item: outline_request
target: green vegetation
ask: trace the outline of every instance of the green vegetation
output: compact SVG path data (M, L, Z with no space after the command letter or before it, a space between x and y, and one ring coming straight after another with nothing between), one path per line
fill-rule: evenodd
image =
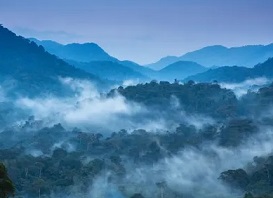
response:
M158 83L155 81L151 81L153 82L143 84L139 84L135 86L130 86L125 88L119 87L117 91L122 95L128 99L137 102L141 103L150 107L155 107L160 108L165 110L170 107L170 101L172 98L177 101L186 112L193 113L197 113L209 115L217 118L232 117L236 115L237 111L237 100L235 95L231 90L223 89L217 84L204 83L196 84L192 81L184 84L172 83L161 81ZM114 89L112 95L115 91Z
M8 176L8 173L6 168L4 164L2 163L0 163L0 197L2 198L6 198L10 196L14 195L15 190L14 186L12 182Z

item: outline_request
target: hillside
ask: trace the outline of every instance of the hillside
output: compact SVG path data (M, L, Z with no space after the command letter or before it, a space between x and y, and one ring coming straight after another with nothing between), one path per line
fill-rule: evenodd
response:
M9 87L16 88L18 91L28 95L47 92L60 93L61 85L58 78L61 77L70 77L80 79L87 79L97 83L103 82L97 77L74 67L53 55L52 55L45 51L43 47L39 46L20 36L16 36L15 34L4 27L0 26L0 79L1 83L5 84L5 88Z
M235 66L231 67L222 67L214 69L211 69L205 72L191 76L185 79L185 81L192 80L200 82L211 82L215 80L221 82L241 82L248 79L261 77L265 77L271 79L273 76L273 58L269 59L263 63L257 65L252 68L239 67Z
M132 80L136 79L145 80L149 79L164 80L168 80L172 81L175 79L182 79L189 76L205 71L206 69L202 66L196 63L189 61L179 61L173 64L167 64L168 62L172 62L176 57L170 57L166 58L166 61L162 61L162 67L167 66L160 71L156 71L148 67L142 66L134 62L127 60L121 61L111 56L107 53L95 43L87 43L81 44L75 43L71 44L63 45L54 41L46 40L42 41L32 38L31 40L40 45L44 47L48 52L57 56L72 65L85 71L98 76L101 78L113 80L117 81L126 80Z
M152 79L152 78L156 78L158 74L158 72L154 70L144 66L142 66L136 63L131 61L126 60L124 61L119 61L119 63L137 72L141 73L141 74L146 76Z
M208 69L194 62L186 61L179 61L177 62L172 64L160 70L159 73L161 79L166 80L172 81L175 79L183 79L191 75L192 75L203 72L207 70Z
M100 78L105 79L118 81L129 80L137 79L142 80L148 79L149 78L140 73L130 68L123 65L118 62L106 61L92 61L87 63L81 62L69 61L70 64L74 65L74 66L83 70L90 73L100 77Z
M29 39L34 42L38 45L40 45L44 47L46 51L57 56L62 59L74 60L75 61L81 62L100 61L117 61L117 59L113 57L112 57L101 48L101 47L94 43L85 43L81 44L77 43L73 43L65 45L49 40L45 40L41 41L34 38Z
M134 79L138 79L157 78L157 72L147 67L145 67L131 61L125 60L126 61L121 61L111 56L107 53L95 43L88 43L80 44L76 43L65 45L49 40L45 40L41 41L31 37L30 41L31 40L40 45L44 47L48 52L57 56L65 61L69 63L73 63L74 66L82 69L92 74L98 74L102 78L112 79L117 81L122 80ZM101 67L103 64L103 71L97 71L97 69L102 69Z

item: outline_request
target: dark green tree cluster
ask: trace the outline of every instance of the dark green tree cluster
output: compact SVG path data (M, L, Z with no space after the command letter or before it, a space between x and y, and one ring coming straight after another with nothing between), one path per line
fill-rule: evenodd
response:
M15 192L15 188L10 178L9 178L7 170L4 164L0 162L0 197L2 198L6 198L10 196L13 196Z
M117 91L128 99L137 102L141 103L150 107L161 109L165 111L170 108L170 101L173 99L177 99L179 103L181 109L185 110L186 112L204 114L212 116L216 118L221 118L232 117L237 115L238 111L237 106L238 102L235 95L231 90L223 89L217 84L205 83L201 83L195 84L192 80L184 84L164 82L151 81L150 83L140 84L133 86L129 86L125 88L121 87L118 88ZM116 90L112 90L109 95L114 94Z

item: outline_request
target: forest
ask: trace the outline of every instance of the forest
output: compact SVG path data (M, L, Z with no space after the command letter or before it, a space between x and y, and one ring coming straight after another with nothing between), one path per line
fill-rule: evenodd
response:
M39 112L29 111L34 114L26 118L27 113L16 116L26 119L7 124L0 134L1 182L4 182L0 190L4 197L11 195L18 197L132 197L166 197L170 198L175 197L268 197L272 196L273 188L273 159L271 142L273 137L271 111L273 100L273 85L266 86L255 92L251 90L239 99L233 91L221 87L217 82L211 83L196 83L192 81L183 84L176 82L172 83L151 81L133 86L124 87L120 86L100 96L100 100L113 100L119 96L128 102L138 104L144 109L137 112L124 113L120 112L109 114L113 117L100 121L105 125L112 125L112 120L119 124L118 118L126 128L118 126L119 130L104 129L94 125L91 117L88 127L77 126L72 124L58 122L54 123L58 116L49 122L49 118L39 118ZM21 106L11 104L11 109L1 109L2 122L8 122L7 117L15 111L28 111ZM130 125L126 124L132 122L145 123L150 122L153 127ZM156 130L157 126L153 122L167 125Z

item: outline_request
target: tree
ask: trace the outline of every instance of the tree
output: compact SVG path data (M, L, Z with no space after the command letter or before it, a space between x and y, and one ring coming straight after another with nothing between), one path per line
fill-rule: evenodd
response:
M186 83L190 86L192 86L196 83L192 80L190 80Z
M0 197L2 198L6 198L10 196L10 195L14 195L15 189L13 184L11 180L8 176L7 170L4 164L2 163L0 163Z
M249 192L245 194L244 198L254 198L254 195L253 197L252 193Z
M133 198L145 198L141 195L143 194L137 193L132 196L130 197Z
M250 182L248 174L242 169L239 169L235 170L229 170L221 173L221 174L219 178L220 179L233 187L238 187L244 190Z
M38 178L34 180L32 184L33 189L36 191L38 191L38 197L40 198L41 196L41 190L44 189L45 189L46 183L43 179Z
M166 183L167 182L164 181L156 183L157 186L160 190L160 198L164 198L164 190L166 187Z

